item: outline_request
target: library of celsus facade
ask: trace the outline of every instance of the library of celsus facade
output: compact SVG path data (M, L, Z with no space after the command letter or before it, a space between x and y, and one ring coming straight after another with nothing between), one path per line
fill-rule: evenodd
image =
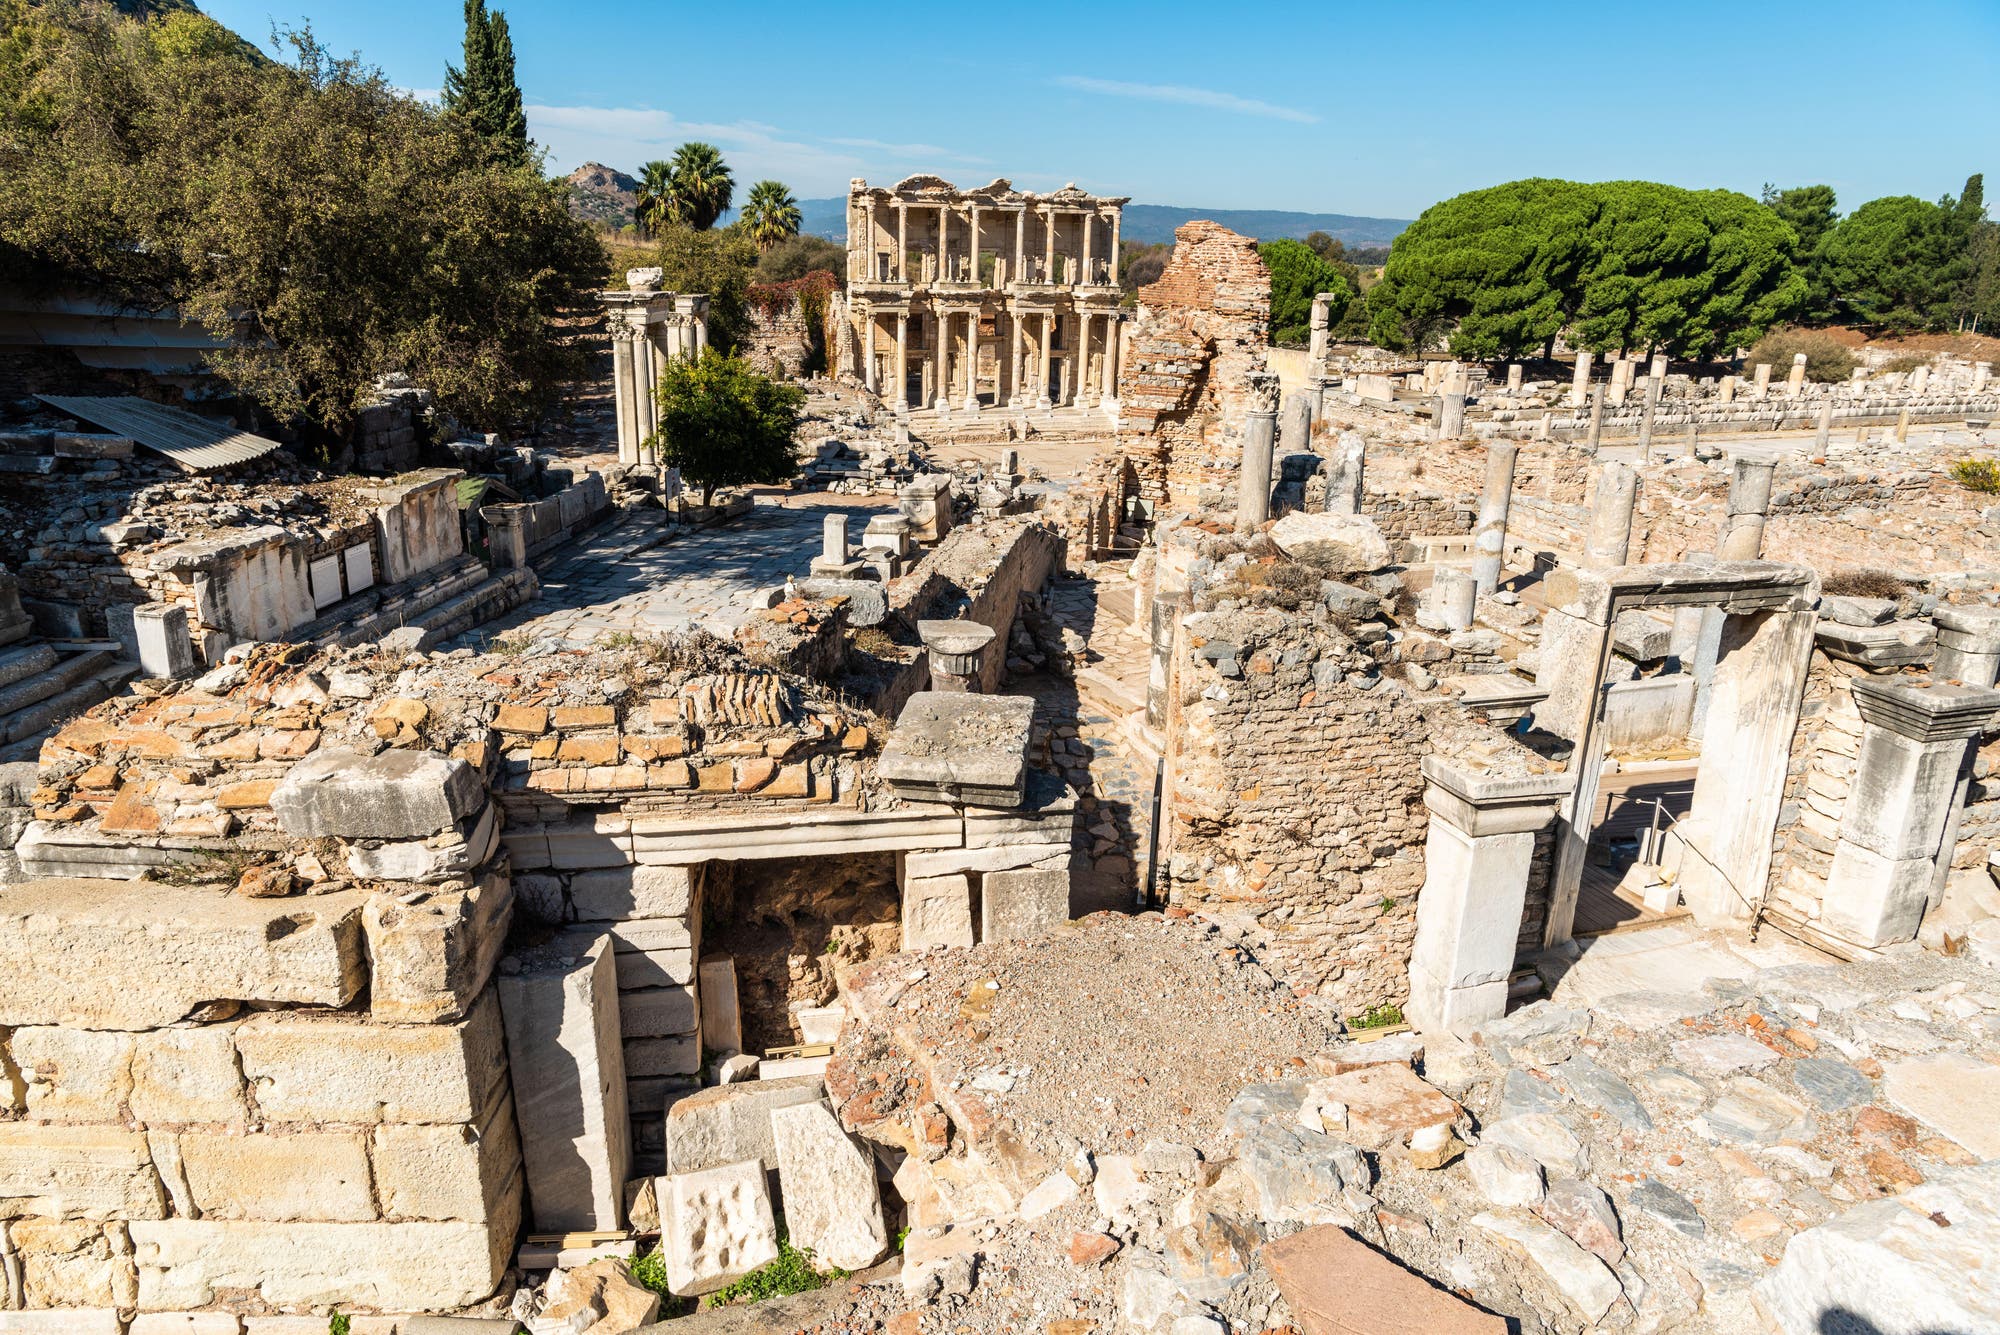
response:
M1005 178L966 192L935 176L919 175L882 189L854 179L848 203L848 297L834 364L889 401L919 411L976 414L981 408L1116 410L1119 328L1117 269L1122 198L1093 197L1069 186L1047 195L1018 191Z

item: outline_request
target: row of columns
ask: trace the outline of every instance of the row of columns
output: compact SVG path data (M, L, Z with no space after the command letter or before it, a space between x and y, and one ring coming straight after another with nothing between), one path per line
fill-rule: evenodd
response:
M620 302L609 314L614 360L614 395L620 462L629 465L658 462L646 442L658 428L657 405L652 392L669 360L697 360L707 347L706 297L663 296L670 310L677 304L688 308L667 314L645 302ZM606 294L620 299L626 294Z
M1115 404L1119 361L1120 319L1116 312L1075 311L1079 338L1067 361L1072 370L1063 389L1052 395L1048 383L1052 362L1052 330L1061 313L1010 310L1011 338L1008 406L1018 408ZM932 312L933 405L937 410L949 410L954 386L963 386L960 406L967 412L978 412L977 385L980 311L969 309L960 311L942 310ZM906 395L910 366L909 311L897 311L892 399ZM863 313L863 379L870 392L882 393L876 350L878 316L871 308ZM1023 380L1025 352L1024 319L1029 315L1039 315L1034 377L1030 383ZM965 352L954 368L953 329L961 315L965 320ZM1102 352L1093 377L1090 354L1094 340L1101 342Z
M1027 216L1031 210L1043 216L1042 282L1055 281L1058 219L1066 215L1083 218L1077 282L1089 286L1098 275L1092 272L1092 263L1103 263L1103 282L1108 285L1116 282L1120 245L1121 211L1108 209L1109 257L1100 261L1094 256L1096 227L1107 209L1068 209L1050 205L994 206L995 212L1015 214L1015 234L1012 266L1005 271L1012 281L1022 281L1028 264ZM933 205L896 202L896 249L887 274L874 273L878 230L876 204L871 198L864 204L866 245L859 255L866 272L857 275L850 267L850 280L885 281L905 283L916 281L908 272L910 209L936 207L938 219L934 243L937 282L956 281L950 271L950 233L957 206L946 201ZM965 203L967 281L979 282L978 268L981 206L976 200ZM995 287L1005 286L996 276Z

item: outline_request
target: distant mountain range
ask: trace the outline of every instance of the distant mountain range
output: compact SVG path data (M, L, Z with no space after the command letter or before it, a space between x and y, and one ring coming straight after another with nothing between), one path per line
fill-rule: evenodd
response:
M1261 241L1288 238L1302 239L1314 231L1324 231L1351 247L1386 246L1409 224L1409 220L1274 210L1207 209L1131 203L1124 208L1120 234L1127 243L1146 244L1172 241L1176 227L1195 219L1207 219ZM617 227L632 223L638 182L630 176L594 162L585 164L567 177L572 195L572 211L581 217ZM845 240L845 196L799 200L803 232L841 242ZM734 218L734 210L719 220L725 224Z

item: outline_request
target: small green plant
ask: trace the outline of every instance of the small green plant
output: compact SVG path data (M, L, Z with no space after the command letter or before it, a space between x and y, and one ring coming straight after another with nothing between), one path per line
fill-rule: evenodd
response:
M814 1266L810 1249L794 1248L783 1229L778 1234L779 1255L776 1259L707 1297L705 1306L719 1307L739 1302L756 1302L775 1297L816 1290L829 1283L847 1278L848 1272L835 1267L822 1271Z
M908 1224L898 1229L895 1239L895 1249L899 1254L903 1252L912 1229Z
M1976 492L1991 494L2000 492L2000 461L1967 458L1955 462L1951 468L1952 477L1963 486Z
M1378 912L1386 914L1392 911L1396 906L1398 901L1392 897L1384 896L1380 901L1378 905Z
M1404 1023L1405 1016L1399 1007L1391 1003L1381 1003L1348 1020L1348 1028L1359 1030L1386 1028Z
M652 1252L635 1257L630 1266L630 1274L635 1281L647 1289L665 1298L671 1297L662 1249L656 1247Z
M351 1320L346 1314L334 1313L331 1317L328 1331L328 1335L350 1335L351 1327Z

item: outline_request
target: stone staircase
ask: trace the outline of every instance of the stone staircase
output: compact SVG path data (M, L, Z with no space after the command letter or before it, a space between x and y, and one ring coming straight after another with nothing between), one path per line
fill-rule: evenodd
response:
M62 721L110 697L139 672L138 664L120 660L113 650L102 648L67 649L45 641L12 645L0 651L0 762L33 759L44 736Z

